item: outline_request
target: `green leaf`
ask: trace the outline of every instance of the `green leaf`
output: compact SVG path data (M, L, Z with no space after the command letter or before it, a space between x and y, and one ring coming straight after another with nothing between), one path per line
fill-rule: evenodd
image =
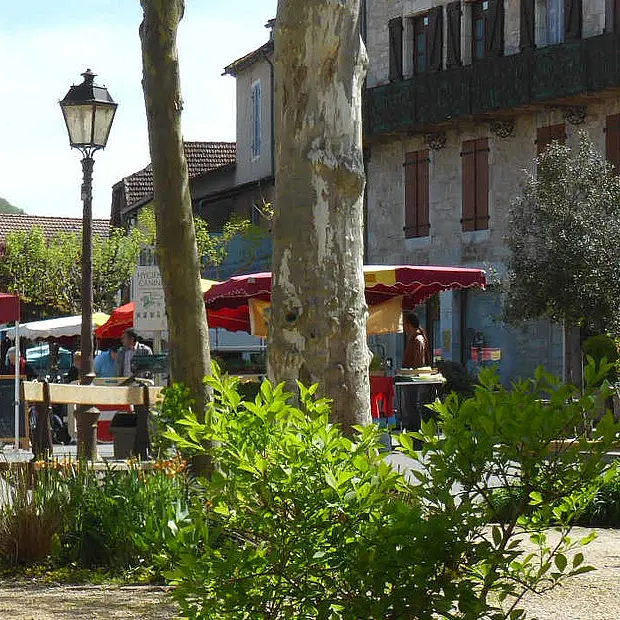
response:
M561 553L557 553L554 558L554 562L559 571L563 573L566 568L567 564L567 559L565 555Z

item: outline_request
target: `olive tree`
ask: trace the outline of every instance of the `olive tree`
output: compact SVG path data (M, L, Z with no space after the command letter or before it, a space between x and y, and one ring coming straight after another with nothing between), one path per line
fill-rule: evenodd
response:
M620 334L620 221L620 179L586 134L582 133L577 148L554 143L538 158L537 173L529 175L522 191L511 207L507 242L510 252L508 262L509 274L507 299L505 308L507 320L514 323L530 319L545 318L563 324L569 333L580 327L598 333Z

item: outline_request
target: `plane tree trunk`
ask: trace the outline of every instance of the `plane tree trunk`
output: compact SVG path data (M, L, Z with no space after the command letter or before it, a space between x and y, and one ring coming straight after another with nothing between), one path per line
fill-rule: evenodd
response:
M279 0L275 36L276 94L276 121L277 135L272 302L270 319L269 354L270 372L277 381L285 381L289 389L295 389L295 381L320 384L320 392L333 400L333 419L349 433L353 424L369 423L370 417L368 366L370 358L366 334L367 309L364 296L363 257L363 192L365 181L362 146L361 93L367 62L359 31L360 0Z
M143 65L143 87L148 124L150 152L153 172L157 249L165 296L169 335L171 376L173 381L182 382L191 390L197 416L203 416L209 395L202 379L211 371L207 320L200 284L200 264L197 250L187 165L184 153L181 126L182 101L180 91L179 68L176 41L177 30L184 11L184 0L141 0L143 19L140 29Z

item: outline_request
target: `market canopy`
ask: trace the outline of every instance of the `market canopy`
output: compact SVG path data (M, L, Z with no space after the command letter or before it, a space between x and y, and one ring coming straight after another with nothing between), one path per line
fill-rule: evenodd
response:
M20 305L19 296L17 295L5 293L0 293L0 323L11 323L20 320Z
M365 296L370 309L368 333L387 333L394 330L394 321L399 320L402 310L412 309L440 291L477 287L484 288L486 281L484 271L480 269L434 266L368 266L364 266ZM210 327L221 327L233 331L244 331L264 336L264 311L271 301L271 272L264 272L234 277L214 286L204 294Z
M96 329L95 334L98 340L116 340L120 338L124 330L134 326L135 302L130 302L113 310L107 322ZM201 289L204 294L207 291L213 286L220 283L213 280L201 279Z
M81 315L44 320L26 323L21 325L19 332L20 337L32 340L73 337L81 335ZM107 314L98 312L92 314L92 321L93 329L105 323L109 317ZM7 337L12 340L15 338L15 328L8 328L6 332Z

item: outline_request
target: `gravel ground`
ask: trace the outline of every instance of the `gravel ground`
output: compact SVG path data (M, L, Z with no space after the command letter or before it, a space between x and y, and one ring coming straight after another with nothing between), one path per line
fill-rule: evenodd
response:
M165 588L141 586L84 586L54 585L33 581L0 580L0 620L114 620L118 619L171 620L175 619L175 607L165 595ZM584 549L586 563L595 566L597 570L571 579L565 584L541 596L529 595L521 606L528 610L528 616L542 620L608 620L620 618L620 530L598 530L598 538ZM591 531L584 528L575 528L571 537L576 538L585 536Z
M19 580L21 581L0 581L0 619L5 620L108 620L124 619L149 620L172 620L175 616L175 608L166 596L164 588L147 586L54 585L40 582Z
M594 566L597 570L569 579L565 584L541 596L529 595L521 606L527 610L529 615L540 620L608 620L620 618L620 530L606 529L598 529L598 538L583 549L586 564ZM584 528L574 528L570 538L585 537L591 531Z

